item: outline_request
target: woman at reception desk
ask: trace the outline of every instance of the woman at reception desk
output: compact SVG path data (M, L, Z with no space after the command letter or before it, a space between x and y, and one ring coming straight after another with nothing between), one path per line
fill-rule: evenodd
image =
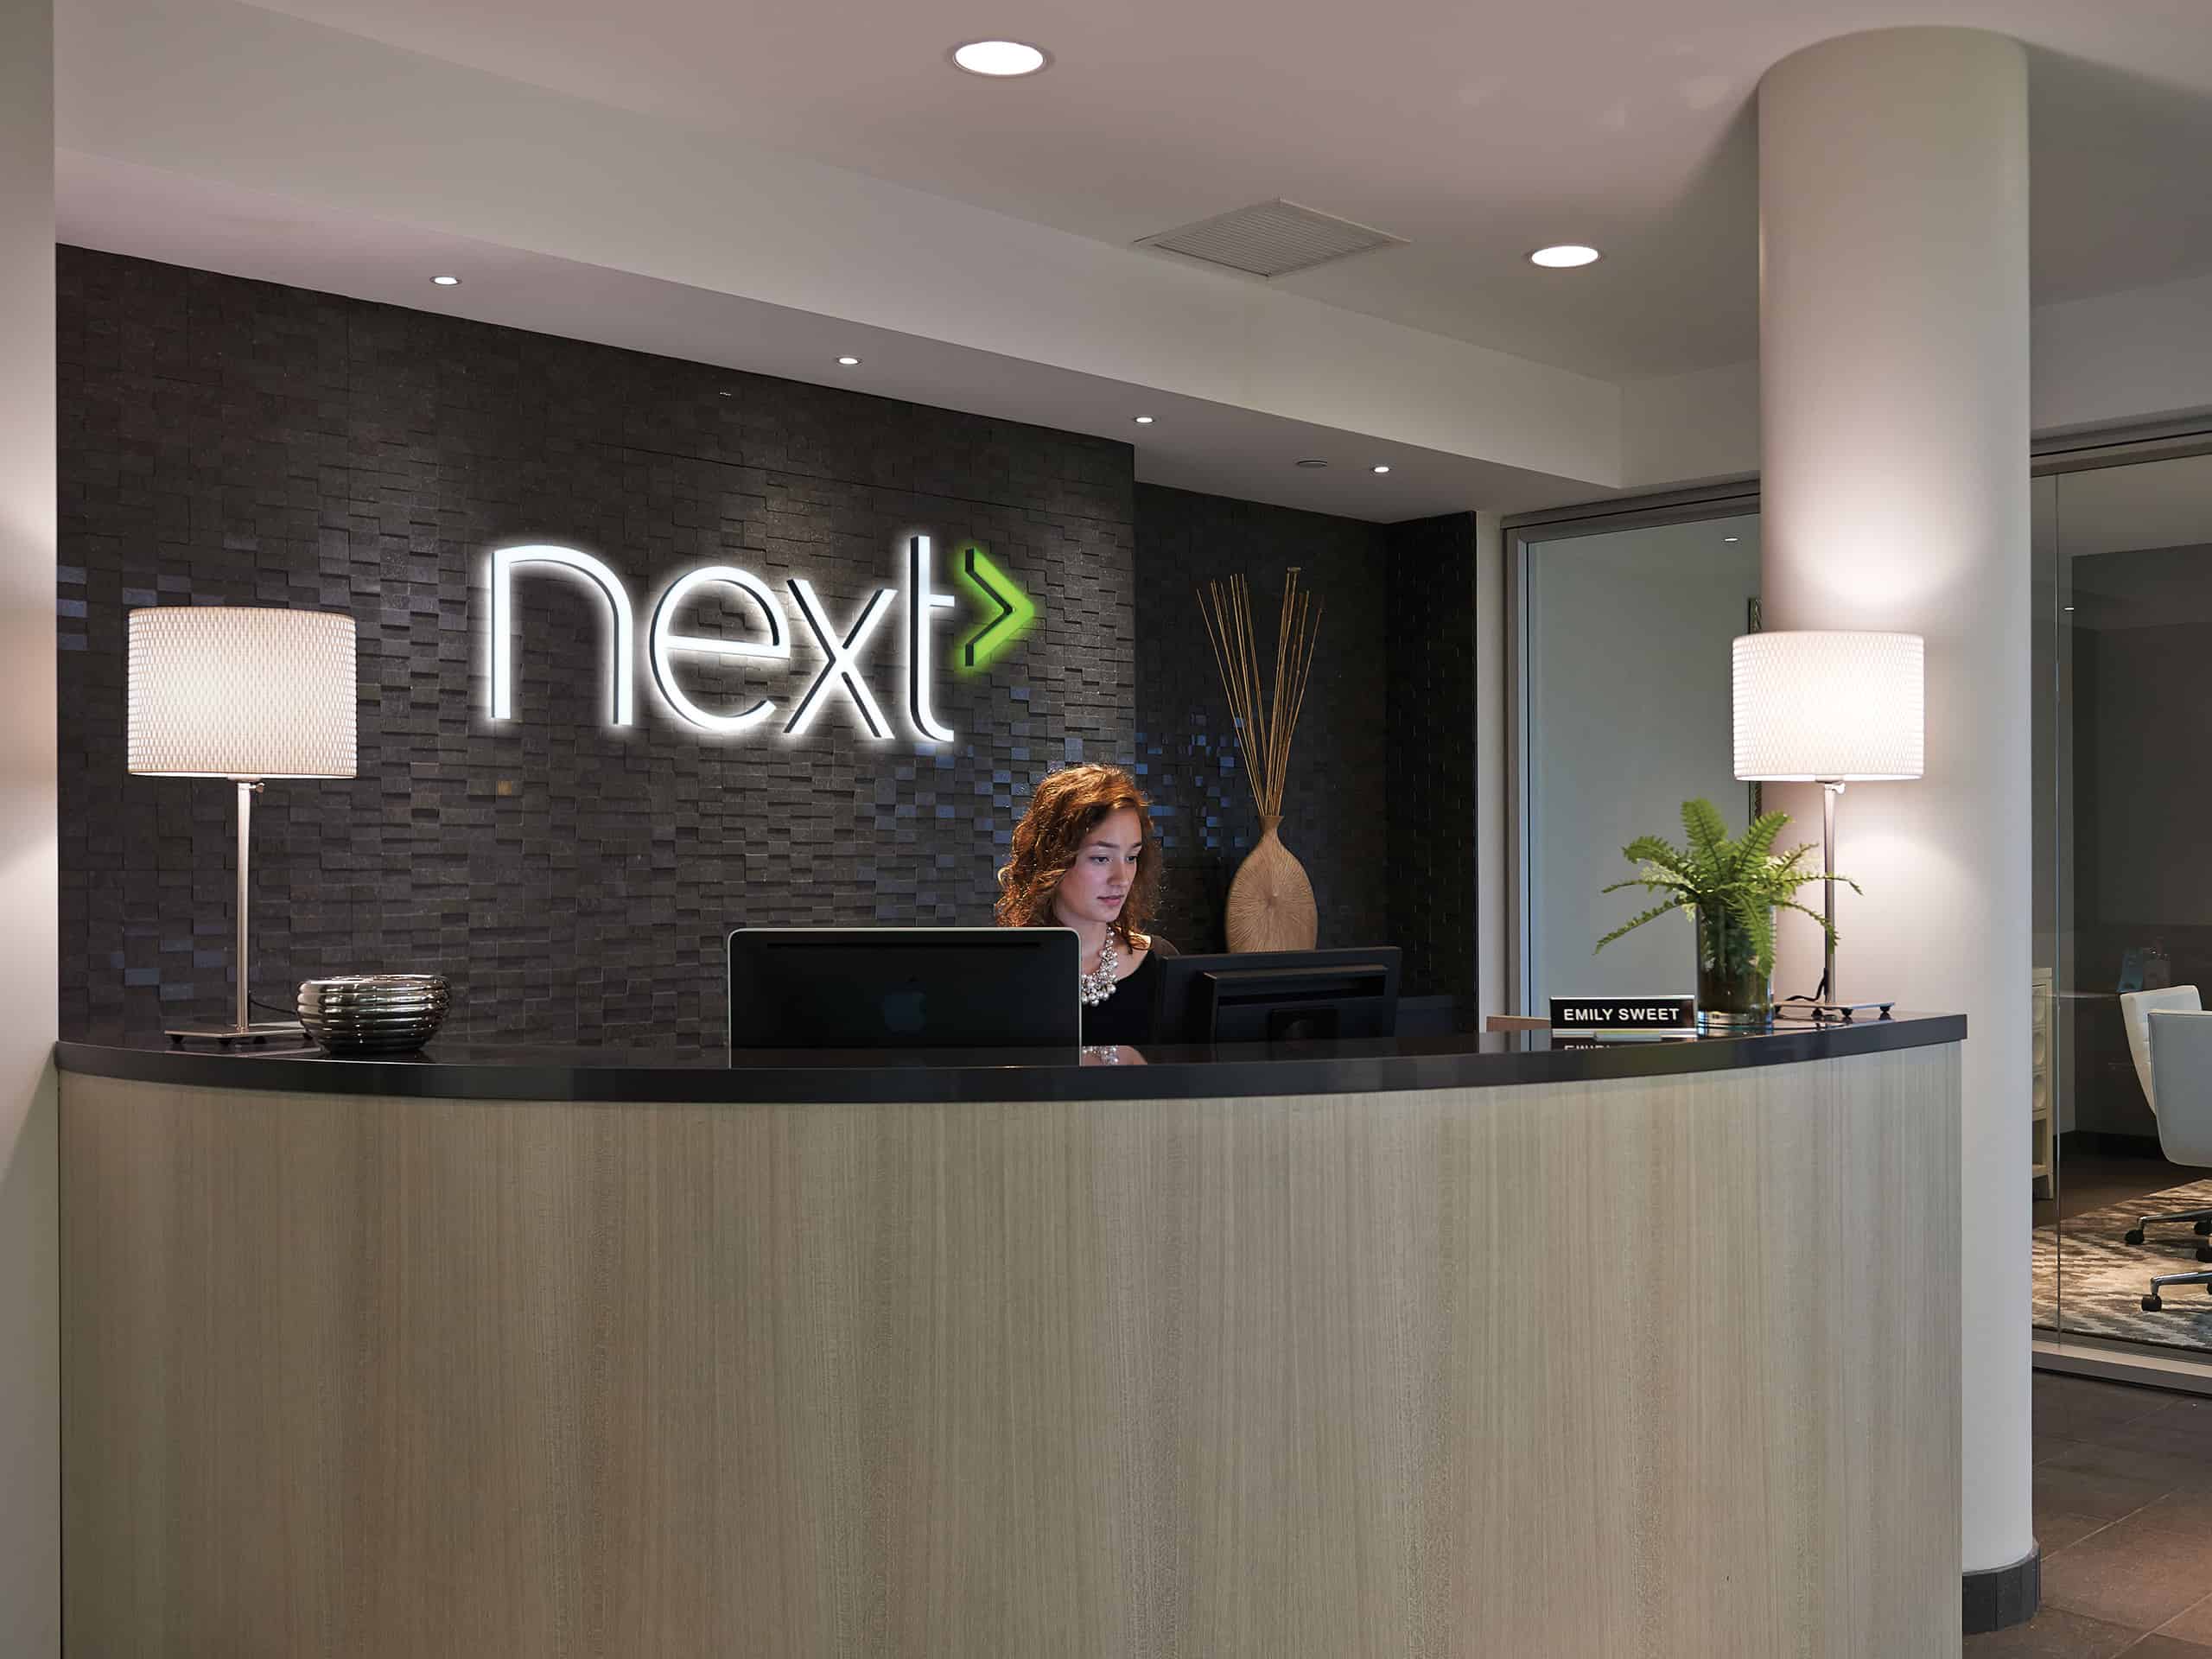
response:
M1156 961L1178 955L1173 944L1148 931L1159 893L1161 855L1145 798L1128 773L1117 767L1090 763L1057 770L1040 781L1011 838L1012 859L999 874L998 921L1007 927L1059 925L1074 931L1078 944L1083 1037L1087 1046L1133 1045L1151 1041Z
M83 1656L1262 1656L1951 1655L1959 1644L1959 1056L1964 1021L1935 1015L1661 1044L1555 1048L1541 1034L1147 1049L1147 1066L1085 1066L1061 1054L645 1053L454 1046L379 1061L60 1044L67 1636Z

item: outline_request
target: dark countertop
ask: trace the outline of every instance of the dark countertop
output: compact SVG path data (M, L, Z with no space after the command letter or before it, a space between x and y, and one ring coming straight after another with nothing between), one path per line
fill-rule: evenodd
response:
M1554 1044L1545 1033L1492 1033L1214 1047L1147 1046L1143 1063L1103 1064L1067 1051L753 1051L733 1058L723 1051L434 1043L416 1055L339 1060L310 1047L178 1048L159 1036L118 1044L59 1041L54 1052L62 1071L190 1086L416 1097L622 1103L905 1103L1149 1099L1324 1095L1679 1075L1959 1042L1967 1034L1964 1015L1909 1014L1832 1027L1787 1024L1763 1035Z

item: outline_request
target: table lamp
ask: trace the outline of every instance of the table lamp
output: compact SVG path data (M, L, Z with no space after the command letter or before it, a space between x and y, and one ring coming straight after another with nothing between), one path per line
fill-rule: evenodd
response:
M251 797L271 778L353 778L356 772L355 624L350 615L328 612L229 607L136 608L128 615L127 770L134 775L230 778L237 786L236 1012L232 1024L168 1029L171 1040L200 1039L228 1043L302 1031L296 1020L254 1023L249 1020L248 893Z
M1924 644L1921 636L1906 633L1829 631L1777 631L1737 637L1732 643L1733 774L1740 781L1817 782L1823 787L1824 972L1810 1012L1815 1020L1849 1019L1860 1009L1889 1007L1882 1002L1844 1003L1838 990L1834 938L1836 803L1847 783L1919 779L1924 762Z

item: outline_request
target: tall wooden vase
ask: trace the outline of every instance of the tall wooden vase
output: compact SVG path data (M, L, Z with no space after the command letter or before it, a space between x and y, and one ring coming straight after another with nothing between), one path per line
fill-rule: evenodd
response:
M1229 893L1225 931L1230 950L1233 952L1313 950L1318 938L1318 913L1311 883L1301 864L1279 839L1280 816L1262 817L1263 836L1237 870Z

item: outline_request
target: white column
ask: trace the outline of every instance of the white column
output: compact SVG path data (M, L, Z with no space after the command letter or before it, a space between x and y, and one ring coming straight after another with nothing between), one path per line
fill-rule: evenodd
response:
M0 688L8 709L0 723L0 1653L42 1659L59 1655L59 1419L55 1128L52 1045L57 1031L55 748L55 391L53 179L53 42L51 0L9 0L0 6Z
M2029 1161L2031 846L2028 175L2025 56L2017 41L1977 30L1913 27L1845 37L1800 51L1766 74L1759 95L1762 291L1763 595L1768 627L1904 630L1927 639L1927 772L1921 782L1853 786L1840 804L1838 867L1866 888L1839 901L1840 977L1845 997L1897 996L1907 1007L1966 1013L1963 1213L1963 1568L1969 1573L2011 1565L2030 1554ZM1809 991L1818 976L1817 940L1809 926L1793 934L1781 967L1785 991ZM1818 791L1802 787L1774 793L1817 838Z

